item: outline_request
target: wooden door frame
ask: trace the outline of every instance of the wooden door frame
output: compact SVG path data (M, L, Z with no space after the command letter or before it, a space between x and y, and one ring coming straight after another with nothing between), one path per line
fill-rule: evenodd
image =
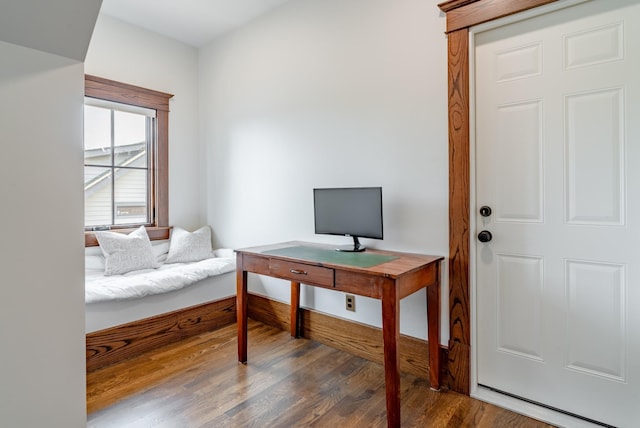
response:
M469 31L470 27L551 3L558 0L449 0L437 5L446 15L446 31L448 38L448 80L449 190L449 310L450 338L448 344L448 363L449 385L451 390L469 395L471 386L470 369L471 343L471 313L469 261L470 253L470 113L469 70Z

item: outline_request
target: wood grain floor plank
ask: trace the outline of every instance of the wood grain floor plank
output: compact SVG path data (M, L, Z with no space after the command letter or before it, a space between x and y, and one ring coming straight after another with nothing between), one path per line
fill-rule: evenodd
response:
M130 428L307 427L386 427L384 372L382 365L308 339L292 339L287 332L250 320L248 365L237 364L236 326L232 325L153 350L134 358L87 373L88 428ZM437 392L429 390L429 380L404 373L401 379L402 426L427 428L492 427L542 428L551 426L453 392Z

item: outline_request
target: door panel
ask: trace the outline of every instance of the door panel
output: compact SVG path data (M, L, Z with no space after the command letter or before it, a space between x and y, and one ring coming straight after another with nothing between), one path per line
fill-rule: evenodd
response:
M624 111L624 87L568 95L565 97L566 137L566 145L567 223L571 224L612 225L623 225L624 201L625 197L624 186L624 149L623 145L624 125L623 115Z
M542 361L542 336L543 332L541 327L543 290L543 259L539 257L497 254L497 347L499 351L535 360ZM517 287L511 286L518 283Z
M485 243L476 241L477 376L480 384L597 421L621 427L640 427L640 167L640 50L640 0L596 0L475 35L476 140L476 211L485 204L493 209L489 217L476 216L477 231L490 230L494 239Z
M496 124L503 134L495 141L496 147L495 172L501 179L496 181L496 217L497 221L539 222L543 220L543 206L542 121L542 103L538 100L526 102L497 106L496 117Z
M585 374L591 374L618 381L624 381L625 377L626 334L624 309L626 305L625 297L626 281L625 265L608 264L571 260L566 260L565 265L567 292L567 321L568 329L567 356L568 354L567 367ZM594 342L599 343L598 347L593 346Z

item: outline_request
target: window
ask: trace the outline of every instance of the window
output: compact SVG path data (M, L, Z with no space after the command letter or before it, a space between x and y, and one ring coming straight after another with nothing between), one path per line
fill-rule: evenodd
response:
M172 95L91 76L85 76L85 142L84 150L85 178L84 182L85 196L85 230L108 229L124 229L145 225L149 227L168 227L168 103Z
M155 110L137 108L133 109L124 104L103 101L92 98L86 98L84 112L84 166L85 228L111 227L118 225L152 224L151 200L153 148L156 147Z

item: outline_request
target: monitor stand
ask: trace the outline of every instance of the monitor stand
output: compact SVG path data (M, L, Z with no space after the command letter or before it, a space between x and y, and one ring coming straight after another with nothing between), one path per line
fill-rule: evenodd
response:
M340 246L336 248L336 251L347 252L360 252L365 251L366 247L360 244L359 240L357 236L352 236L353 240L353 245L348 245Z

